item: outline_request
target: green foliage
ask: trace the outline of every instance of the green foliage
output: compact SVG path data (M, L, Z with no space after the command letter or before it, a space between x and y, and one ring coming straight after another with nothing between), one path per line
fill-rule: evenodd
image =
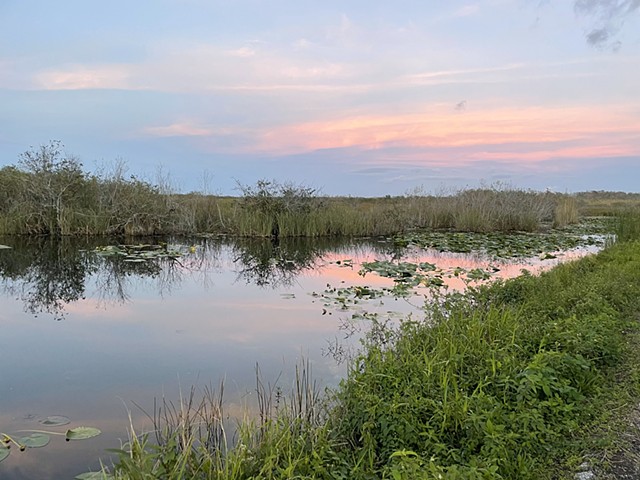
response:
M419 469L423 478L438 478L433 469L444 478L482 478L481 468L489 478L543 478L549 471L551 461L566 454L579 439L579 431L596 415L592 408L601 401L608 374L620 364L624 349L624 331L632 327L627 318L640 309L640 249L615 250L559 267L539 277L526 277L478 289L468 295L430 308L426 321L405 321L396 335L387 335L383 344L372 337L340 390L331 428L337 437L347 441L355 463L374 476L386 471L389 478L412 478L402 470ZM414 454L397 457L398 451Z
M31 149L21 154L17 167L6 167L0 170L0 187L6 194L0 200L0 234L46 234L51 235L106 234L145 235L161 233L180 233L184 227L184 222L178 222L181 213L169 189L132 177L124 178L125 169L123 163L116 163L112 172L100 175L90 175L84 171L78 158L65 154L62 143L54 141L46 145Z
M19 437L0 432L0 462L8 457L11 451L11 445L15 446L19 451L23 452L27 449L46 447L50 442L52 435L57 436L65 436L65 440L82 440L94 437L102 433L99 429L92 427L78 427L67 430L65 433L54 431L30 430L22 430L19 432L32 432L28 435L24 435ZM55 415L40 420L41 424L53 427L64 425L70 422L68 418Z
M614 230L617 240L623 242L640 240L640 208L636 208L634 209L625 209L615 215L614 226Z

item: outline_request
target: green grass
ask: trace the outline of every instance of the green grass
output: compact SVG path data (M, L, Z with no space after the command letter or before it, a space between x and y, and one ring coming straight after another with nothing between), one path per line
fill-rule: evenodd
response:
M614 232L619 242L620 241L629 241L640 238L640 207L635 208L628 208L621 211L614 216Z
M299 370L291 398L258 382L257 390L261 401L261 418L241 421L234 442L225 433L220 397L205 397L202 403L183 405L156 425L157 441L133 434L113 470L117 479L159 478L248 479L313 478L322 479L524 479L571 478L577 466L588 457L596 469L607 470L607 459L625 446L620 434L625 414L640 398L639 338L640 302L640 243L637 230L631 235L597 255L564 264L537 277L528 275L473 290L465 295L440 296L426 306L424 320L407 319L396 329L376 324L345 379L336 390L320 396L305 370Z

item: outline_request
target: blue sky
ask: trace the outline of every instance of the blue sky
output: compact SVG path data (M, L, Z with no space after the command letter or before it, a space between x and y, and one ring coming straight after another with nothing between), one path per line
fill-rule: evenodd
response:
M313 185L330 195L397 195L419 187L430 192L504 181L516 187L565 191L602 190L640 191L640 0L555 0L407 1L150 0L98 2L79 1L3 0L0 4L0 165L15 164L21 151L58 139L91 170L107 168L119 159L127 163L129 173L152 180L168 174L176 190L232 194L238 182L248 184L264 177Z

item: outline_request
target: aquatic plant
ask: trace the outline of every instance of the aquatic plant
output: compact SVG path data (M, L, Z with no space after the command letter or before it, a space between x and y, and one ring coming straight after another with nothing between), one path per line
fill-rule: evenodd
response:
M100 435L101 431L94 427L81 426L68 429L64 432L60 432L47 430L34 430L32 429L22 430L16 433L29 433L29 435L11 435L7 433L0 432L0 463L10 455L12 444L22 452L29 448L42 448L48 445L52 435L57 436L64 436L66 441L88 439ZM62 426L70 423L70 419L64 416L54 415L39 420L42 425L50 427Z

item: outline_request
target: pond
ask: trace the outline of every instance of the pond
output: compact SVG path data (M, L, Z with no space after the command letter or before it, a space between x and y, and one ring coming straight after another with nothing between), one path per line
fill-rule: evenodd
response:
M122 241L103 239L60 239L0 237L0 260L0 432L18 436L38 430L64 433L68 428L88 426L102 430L102 435L78 442L65 442L64 436L53 435L45 448L14 449L0 464L0 477L6 480L45 478L65 479L100 467L99 458L110 463L106 448L116 448L127 441L128 415L139 429L149 428L155 398L176 402L193 387L217 389L223 380L226 413L239 417L254 406L257 367L263 381L290 389L296 366L304 359L311 365L313 377L323 386L335 386L345 374L349 356L357 349L359 337L372 317L396 320L407 315L419 316L428 288L413 288L414 283L441 278L455 288L464 288L464 276L475 269L493 277L518 275L522 267L536 272L565 259L595 251L598 242L557 255L539 254L506 261L475 254L439 253L388 239L288 240L209 238L155 238L135 241L137 246L120 247ZM52 416L70 420L66 426L46 425Z

